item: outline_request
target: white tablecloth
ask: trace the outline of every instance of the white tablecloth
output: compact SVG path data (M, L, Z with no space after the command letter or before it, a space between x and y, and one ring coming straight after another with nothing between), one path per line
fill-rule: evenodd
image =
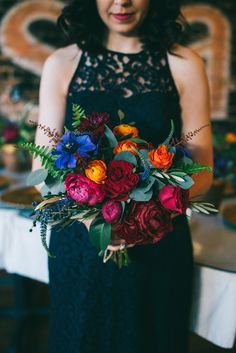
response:
M219 346L226 348L231 348L234 342L236 331L236 273L232 272L222 271L201 265L195 265L195 272L194 295L191 329L196 333ZM17 215L17 211L11 210L0 209L0 267L11 273L16 273L43 282L48 283L47 255L41 244L38 225L31 234L28 229L32 227L32 221ZM203 216L194 218L191 223L195 256L195 261L207 265L212 264L217 267L222 266L236 269L235 249L236 243L236 232L231 231L224 227L220 215L207 217Z

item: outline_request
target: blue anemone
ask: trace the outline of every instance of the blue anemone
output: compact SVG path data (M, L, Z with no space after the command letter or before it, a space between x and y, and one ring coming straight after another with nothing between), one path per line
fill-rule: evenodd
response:
M82 157L89 157L88 151L89 152L96 150L96 145L92 142L91 137L87 134L77 135L73 132L66 132L61 138L60 142L56 146L56 150L52 151L52 155L59 155L59 158L55 160L55 164L58 169L71 168L76 168L76 154L78 154Z

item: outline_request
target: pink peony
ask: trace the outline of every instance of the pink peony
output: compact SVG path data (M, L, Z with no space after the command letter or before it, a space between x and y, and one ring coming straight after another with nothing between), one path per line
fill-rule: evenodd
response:
M94 205L103 201L105 194L103 187L100 185L95 183L86 177L82 175L78 174L68 174L65 180L65 188L67 191L68 196L75 200L77 203L81 205L86 203L90 206L94 206Z
M160 191L159 196L159 200L163 207L168 210L182 214L185 213L188 206L189 200L189 190L185 190L180 187L181 186L165 185Z
M110 200L105 203L102 208L102 215L106 222L111 223L117 221L120 217L122 210L121 205L119 202L112 200Z

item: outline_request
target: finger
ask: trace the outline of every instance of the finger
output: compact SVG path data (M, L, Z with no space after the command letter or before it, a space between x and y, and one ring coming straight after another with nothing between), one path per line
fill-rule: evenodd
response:
M111 251L115 251L122 250L120 248L120 244L119 246L109 245L108 245L107 249Z

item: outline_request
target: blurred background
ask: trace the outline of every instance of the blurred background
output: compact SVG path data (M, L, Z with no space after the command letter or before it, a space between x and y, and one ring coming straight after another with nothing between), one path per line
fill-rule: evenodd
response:
M30 142L34 140L35 128L38 112L38 93L40 77L44 61L55 48L66 45L56 26L56 19L65 2L50 0L31 0L27 1L7 0L0 0L0 197L0 353L47 353L48 315L48 288L47 257L41 246L37 230L32 233L28 231L31 226L31 201L39 196L35 189L24 184L31 167L31 158L26 152L17 148L21 142ZM235 340L236 326L236 145L236 0L225 0L189 1L184 1L183 12L189 23L190 27L183 40L200 54L205 61L211 90L211 112L213 128L214 157L215 163L213 186L204 199L213 202L220 210L218 215L213 216L195 215L190 221L193 239L195 262L195 273L192 316L190 326L190 339L191 353L205 353L236 352Z

